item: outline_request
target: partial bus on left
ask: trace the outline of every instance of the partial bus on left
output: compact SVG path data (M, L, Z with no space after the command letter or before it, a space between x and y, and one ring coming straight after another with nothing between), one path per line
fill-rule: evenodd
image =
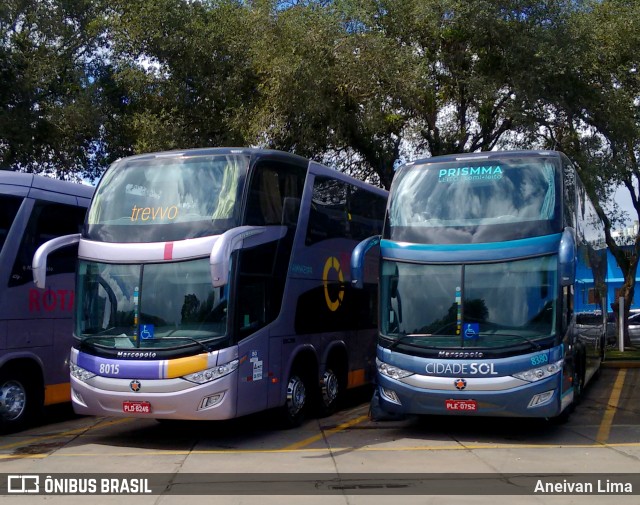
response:
M0 171L0 429L11 430L22 428L39 414L43 406L70 401L69 368L68 362L72 339L72 318L75 294L74 277L78 246L65 246L51 256L46 273L47 289L42 291L34 286L31 269L32 258L38 246L54 238L80 232L93 192L92 187L31 174Z

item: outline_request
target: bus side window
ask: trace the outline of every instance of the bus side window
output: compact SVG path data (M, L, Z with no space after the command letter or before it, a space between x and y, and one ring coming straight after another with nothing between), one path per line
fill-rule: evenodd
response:
M333 238L349 238L348 205L347 195L350 186L342 181L316 176L314 182L312 199L305 244L310 245Z
M273 162L263 162L255 168L249 192L246 215L245 224L257 226L286 224L295 226L297 222L304 183L305 173L300 169L282 164L278 165Z
M380 196L373 195L355 186L345 182L324 177L316 177L314 184L312 202L305 243L309 246L322 241L334 238L344 238L356 240L361 240L381 233L386 205L386 199Z
M300 210L300 205L306 173L302 168L269 161L260 162L255 168L250 183L247 205L245 224L254 226L273 225L286 225L289 230L285 237L278 241L243 250L238 253L238 275L236 312L234 316L234 325L239 339L244 338L275 319L280 311L293 240Z
M10 228L17 214L23 199L20 197L6 195L2 195L0 198L0 252L1 252Z
M38 201L34 206L28 223L14 264L9 282L10 287L26 284L33 281L31 270L32 259L37 248L48 240L60 236L79 233L83 225L86 209L70 205ZM77 248L66 247L51 255L48 264L48 275L75 272L75 268L77 253Z

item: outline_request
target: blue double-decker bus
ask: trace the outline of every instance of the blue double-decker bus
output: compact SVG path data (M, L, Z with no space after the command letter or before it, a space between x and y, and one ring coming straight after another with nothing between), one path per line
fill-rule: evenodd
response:
M606 252L603 227L569 158L556 151L505 151L429 158L408 163L398 169L391 188L383 235L361 242L351 259L355 285L364 270L364 257L379 251L380 285L379 337L377 348L377 393L382 411L403 414L452 414L551 418L568 415L602 362L605 342Z

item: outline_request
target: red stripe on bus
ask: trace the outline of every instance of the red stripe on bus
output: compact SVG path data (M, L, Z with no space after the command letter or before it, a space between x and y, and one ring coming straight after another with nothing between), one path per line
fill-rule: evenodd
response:
M169 243L165 243L164 252L164 260L171 260L173 257L173 242L167 242Z

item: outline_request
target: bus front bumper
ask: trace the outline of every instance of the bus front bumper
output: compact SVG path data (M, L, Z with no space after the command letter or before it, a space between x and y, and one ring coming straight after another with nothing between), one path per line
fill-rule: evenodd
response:
M446 390L426 389L407 384L377 373L377 381L381 408L387 412L397 414L422 415L453 415L551 418L557 416L571 403L573 396L572 389L561 395L560 388L561 373L540 381L502 390Z
M205 384L194 384L182 379L140 380L106 378L97 376L87 381L83 381L71 376L71 397L74 410L77 414L88 415L186 420L222 420L234 418L236 414L236 372Z

